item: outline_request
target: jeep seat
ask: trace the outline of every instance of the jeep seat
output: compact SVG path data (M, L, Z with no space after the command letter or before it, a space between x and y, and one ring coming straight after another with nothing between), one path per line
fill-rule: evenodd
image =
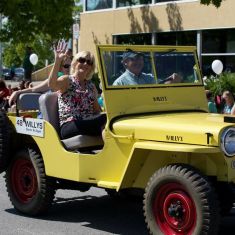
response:
M18 99L17 100L17 108L20 110L39 110L39 98L41 95L41 93L23 93L25 94L20 94Z
M59 136L60 136L59 116L58 111L58 94L55 92L49 92L51 93L46 93L40 96L39 101L40 110L43 116L43 119L49 122L56 130ZM93 147L99 146L103 146L103 141L101 136L78 135L73 137L66 139L61 140L66 149L71 151L76 150Z

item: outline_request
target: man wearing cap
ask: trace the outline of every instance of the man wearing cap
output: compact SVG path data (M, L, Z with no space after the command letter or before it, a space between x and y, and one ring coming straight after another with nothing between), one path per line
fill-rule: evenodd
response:
M139 52L132 51L128 51L123 54L123 58L122 62L126 70L121 76L114 81L113 85L129 85L148 84L156 84L156 80L155 80L153 75L151 74L147 74L142 72L144 65L144 54L143 54Z

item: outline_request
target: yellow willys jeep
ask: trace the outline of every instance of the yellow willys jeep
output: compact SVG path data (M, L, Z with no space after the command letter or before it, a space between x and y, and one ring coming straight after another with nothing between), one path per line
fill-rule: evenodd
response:
M235 117L208 113L207 101L200 71L195 47L157 46L134 46L98 45L97 50L98 63L105 106L103 115L107 115L107 123L102 136L76 136L62 141L59 134L57 94L53 92L41 95L35 94L24 94L19 97L17 113L0 113L0 168L1 172L5 171L6 184L9 197L15 209L23 213L34 216L45 212L52 203L56 190L69 188L85 191L94 186L106 189L110 195L121 193L141 192L143 199L144 216L150 234L186 235L195 234L217 234L219 225L220 216L229 212L232 207L234 197L233 190L235 179ZM142 57L141 72L140 76L130 75L137 81L130 84L115 84L116 80L124 73L129 73L123 55L128 52L137 54ZM154 79L153 83L143 83L139 79L148 76ZM35 109L40 111L43 115L43 119L38 119ZM174 82L171 74L176 74L181 79ZM135 62L134 56L129 62Z

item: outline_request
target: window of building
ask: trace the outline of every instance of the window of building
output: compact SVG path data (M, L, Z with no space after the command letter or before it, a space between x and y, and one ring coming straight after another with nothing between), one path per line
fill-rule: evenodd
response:
M201 34L202 38L198 43L202 42L201 46L202 50L200 57L201 58L202 70L203 75L206 76L213 74L211 67L212 62L216 59L220 59L223 63L224 67L224 71L231 72L235 72L235 29L218 29L214 30L203 30ZM197 46L197 31L184 31L180 32L165 32L155 33L156 45L168 45L191 46ZM145 34L136 34L118 35L114 37L114 43L121 44L152 45L152 33L147 33Z
M183 1L181 0L155 0L155 3L166 2L179 1Z
M221 60L224 66L224 71L231 72L235 72L235 29L218 29L214 30L206 30L202 31L202 69L203 75L211 75L212 73L211 65L213 61L217 59Z
M116 0L117 2L117 7L123 7L135 5L150 4L152 3L152 0Z
M86 11L90 11L103 9L112 8L113 6L113 1L111 0L86 0Z
M220 55L216 56L217 55L213 56L202 56L202 72L204 76L207 76L213 74L213 72L211 66L212 62L217 59L221 60L223 64L224 68L223 71L226 72L235 72L235 55L219 56Z
M161 33L157 33L156 38L156 44L159 45L177 45L192 46L196 46L197 42L197 32L195 31L184 31L182 32L173 32Z
M202 52L205 53L235 53L235 29L219 29L221 30L215 29L217 30L208 30L202 31Z
M121 35L117 35L114 40L116 44L126 44L143 45L151 45L151 34L149 33L145 33L147 34L135 34Z

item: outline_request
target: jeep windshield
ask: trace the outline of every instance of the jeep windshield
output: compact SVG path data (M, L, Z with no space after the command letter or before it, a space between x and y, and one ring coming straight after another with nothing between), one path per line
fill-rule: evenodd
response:
M113 49L104 47L100 54L102 62L102 68L105 79L105 86L113 89L131 87L135 86L139 87L154 86L178 86L197 85L202 82L197 61L196 51L194 47L179 47L175 48L159 47L146 48L145 46L138 47L134 46L129 46L124 48L114 47Z
M146 46L128 45L124 46L114 45L97 45L99 72L101 80L105 106L108 118L112 118L117 116L131 114L140 114L153 112L172 111L207 111L207 105L204 86L202 80L195 47L161 46Z

